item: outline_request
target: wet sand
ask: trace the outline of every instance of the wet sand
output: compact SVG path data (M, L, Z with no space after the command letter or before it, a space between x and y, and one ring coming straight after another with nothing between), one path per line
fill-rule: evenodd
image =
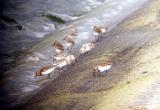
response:
M79 63L74 66L71 66L56 79L52 82L24 105L19 109L30 110L144 110L142 109L151 110L148 108L144 107L137 107L134 101L140 98L139 96L151 86L155 81L159 75L160 70L158 68L160 58L160 54L158 51L160 48L160 25L158 13L159 13L159 6L160 0L152 0L147 4L122 22L114 29L103 36L103 38L97 44L98 46L93 51L79 59ZM102 60L110 60L114 61L112 69L106 75L99 77L92 77L93 65ZM156 110L157 108L153 108Z
M69 72L72 71L76 73L79 71L81 73L82 77L77 81L76 85L72 85L78 88L74 88L74 92L79 90L86 91L91 87L79 87L83 85L81 82L80 86L78 81L83 80L86 78L90 79L83 82L85 84L89 83L87 81L92 82L90 77L83 76L83 74L89 75L88 72L93 71L91 66L86 66L90 64L91 59L96 58L92 61L98 61L101 59L111 57L117 57L114 55L123 55L123 53L129 51L132 46L138 39L133 40L135 41L129 40L127 36L120 41L120 38L114 37L110 31L114 28L123 20L145 4L149 0L140 0L142 1L136 0L125 0L121 1L117 0L109 0L104 4L92 10L85 15L79 18L74 22L60 29L55 31L52 35L45 38L40 42L24 53L24 59L23 57L17 62L16 67L11 69L4 73L4 76L0 83L1 88L0 91L3 94L0 94L0 107L12 107L20 105L27 102L31 98L54 80L57 81L62 79L66 81L65 77L68 77ZM34 79L35 70L36 71L43 66L53 62L52 60L54 52L52 46L53 41L57 40L64 44L65 42L61 41L71 27L74 26L78 29L78 35L76 38L76 44L73 49L72 53L76 56L78 56L80 47L84 43L91 42L94 38L92 28L95 25L100 25L105 27L109 26L108 34L104 35L104 41L98 43L99 47L89 54L80 59L83 61L79 63L80 65L71 70L65 72L68 75L62 75L56 80L57 76L56 72L53 73L54 78L49 79L45 77L38 78ZM71 73L69 77L73 77L75 81L78 75L79 78L79 73L76 75ZM99 79L96 79L95 83L99 83ZM126 42L127 40L128 43L124 45L123 42ZM84 61L86 62L85 66L83 68ZM96 59L101 56L104 58ZM87 74L83 69L87 70ZM117 65L118 63L113 64ZM110 80L109 78L110 82L113 82ZM122 41L125 40L126 38L126 41ZM58 88L53 88L56 89Z

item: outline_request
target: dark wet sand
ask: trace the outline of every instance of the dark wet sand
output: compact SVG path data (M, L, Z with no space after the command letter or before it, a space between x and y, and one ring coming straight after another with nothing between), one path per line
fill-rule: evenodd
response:
M24 105L15 109L34 110L116 110L125 110L134 109L134 107L129 107L128 103L124 103L133 99L138 93L136 93L136 87L140 88L138 84L146 84L140 79L146 79L152 77L149 73L147 67L149 62L156 58L159 60L157 53L149 59L145 59L141 61L147 54L144 52L146 51L157 46L160 42L159 36L160 34L160 23L157 18L158 18L157 13L158 13L160 0L153 0L119 24L116 28L109 32L105 34L101 40L97 43L97 47L92 51L88 54L84 56L79 59L79 63L74 66L71 66L64 72L55 80L41 91ZM100 77L97 76L95 77L92 76L93 66L102 60L110 60L114 61L112 69L107 74ZM100 100L104 98L105 96L107 100L106 105L102 102ZM119 101L125 102L121 105L116 105ZM132 91L129 91L131 87L133 87L134 94L133 96ZM117 97L112 94L117 92L118 96ZM147 70L147 75L142 73ZM102 108L97 108L102 104ZM153 15L153 19L149 18ZM126 97L124 93L126 89ZM136 83L138 85L135 87ZM154 76L152 79L154 80Z

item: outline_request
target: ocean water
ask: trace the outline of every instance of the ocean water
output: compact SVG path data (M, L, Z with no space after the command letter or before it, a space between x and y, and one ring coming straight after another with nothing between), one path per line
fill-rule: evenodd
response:
M58 28L63 27L69 23L73 22L75 20L79 17L86 14L88 12L94 8L104 3L106 1L104 0L84 0L86 1L78 0L26 0L1 0L0 3L0 51L0 72L1 74L15 66L16 62L22 57L19 56L23 56L26 51L37 43L43 40L44 37L47 37L47 35L52 33L53 34L55 30L60 29ZM60 24L52 21L43 16L43 14L51 14L59 17L63 19L63 20L67 22L64 24ZM15 21L10 22L6 22L5 23L3 19L1 19L3 16L8 17L14 20ZM19 25L21 29L17 29L17 24Z

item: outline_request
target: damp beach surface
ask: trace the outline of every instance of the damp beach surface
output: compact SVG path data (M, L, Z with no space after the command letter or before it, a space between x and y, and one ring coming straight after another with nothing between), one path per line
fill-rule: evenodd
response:
M40 53L46 57L44 59L41 57L39 62L33 62L25 63L9 71L9 72L16 72L14 74L19 76L20 70L22 75L17 81L17 84L24 84L23 86L22 92L19 92L20 95L24 96L22 99L17 100L17 103L25 97L24 92L28 92L26 96L33 96L25 102L27 103L17 108L26 110L31 109L42 109L75 110L120 110L139 110L143 109L152 110L158 110L159 102L156 98L148 97L151 95L156 97L159 92L159 83L158 79L160 70L158 66L159 64L160 53L158 52L160 45L159 33L160 28L157 17L160 0L154 0L147 2L141 4L141 8L136 11L137 8L129 11L125 9L132 9L123 7L130 7L126 4L132 4L131 7L139 3L138 1L126 0L126 2L110 2L110 4L104 5L99 10L95 10L89 14L81 18L74 23L77 27L79 31L76 43L77 45L73 48L73 52L78 57L78 50L81 44L89 41L92 36L90 27L94 25L103 25L109 27L109 31L103 35L101 40L97 43L97 47L86 55L80 58L77 65L68 67L65 72L64 72L59 76L50 80L43 78L38 79L35 81L31 77L36 69L45 64L50 62L52 51L51 53L50 45L53 39L61 39L57 36L62 36L66 33L67 27L54 33L58 38L49 37L40 43L33 47L30 51ZM107 74L100 77L96 77L92 76L93 67L102 60L110 60L114 61L112 68ZM4 83L8 80L13 81L14 77L9 76L1 82ZM4 91L8 85L12 85L11 82L4 85ZM34 92L26 87L26 85L37 91ZM23 77L25 76L29 78L25 83ZM103 9L107 6L115 7L115 9L109 8ZM125 17L120 15L125 11ZM17 90L15 88L15 93L18 93ZM100 16L98 12L102 12ZM37 86L31 86L30 84L35 85ZM20 85L17 89L21 88ZM117 9L122 11L116 11ZM157 89L151 89L156 87ZM150 91L150 89L154 90Z

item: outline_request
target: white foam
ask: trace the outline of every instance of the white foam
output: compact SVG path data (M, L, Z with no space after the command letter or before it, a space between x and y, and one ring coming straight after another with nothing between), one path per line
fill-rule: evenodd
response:
M34 56L36 56L40 58L41 59L46 59L48 58L44 55L38 52L34 52Z
M132 3L136 0L127 0L127 2Z
M117 7L118 10L122 10L124 8L120 5L118 6Z
M115 11L114 11L110 13L113 15L115 15L119 13Z
M118 4L118 2L113 2L109 4L109 5L113 6Z
M46 24L44 24L43 29L46 31L51 31L52 29L52 31L56 29L54 24L49 23L51 24L48 23Z
M89 33L87 32L82 32L80 33L79 33L78 37L77 35L78 39L83 39L84 40L89 38Z
M80 31L86 28L83 26L79 26L76 28Z
M124 1L119 4L124 7L130 5L125 1Z
M25 60L26 62L30 61L34 61L37 62L41 59L47 59L47 57L40 53L36 52L35 51L32 55L28 55L26 59Z
M38 62L40 60L39 57L31 56L30 56L25 60L28 61L34 61Z
M41 38L45 37L46 33L44 32L32 32L33 35L32 36L37 38Z
M108 14L104 14L103 17L110 17L112 15Z
M84 8L86 11L90 11L91 9L91 7L87 6Z
M98 0L86 0L91 3L90 4L94 6L101 5L103 3L96 1Z
M34 85L30 85L27 87L25 87L21 89L23 93L24 92L30 92L34 90L39 88L39 86Z

